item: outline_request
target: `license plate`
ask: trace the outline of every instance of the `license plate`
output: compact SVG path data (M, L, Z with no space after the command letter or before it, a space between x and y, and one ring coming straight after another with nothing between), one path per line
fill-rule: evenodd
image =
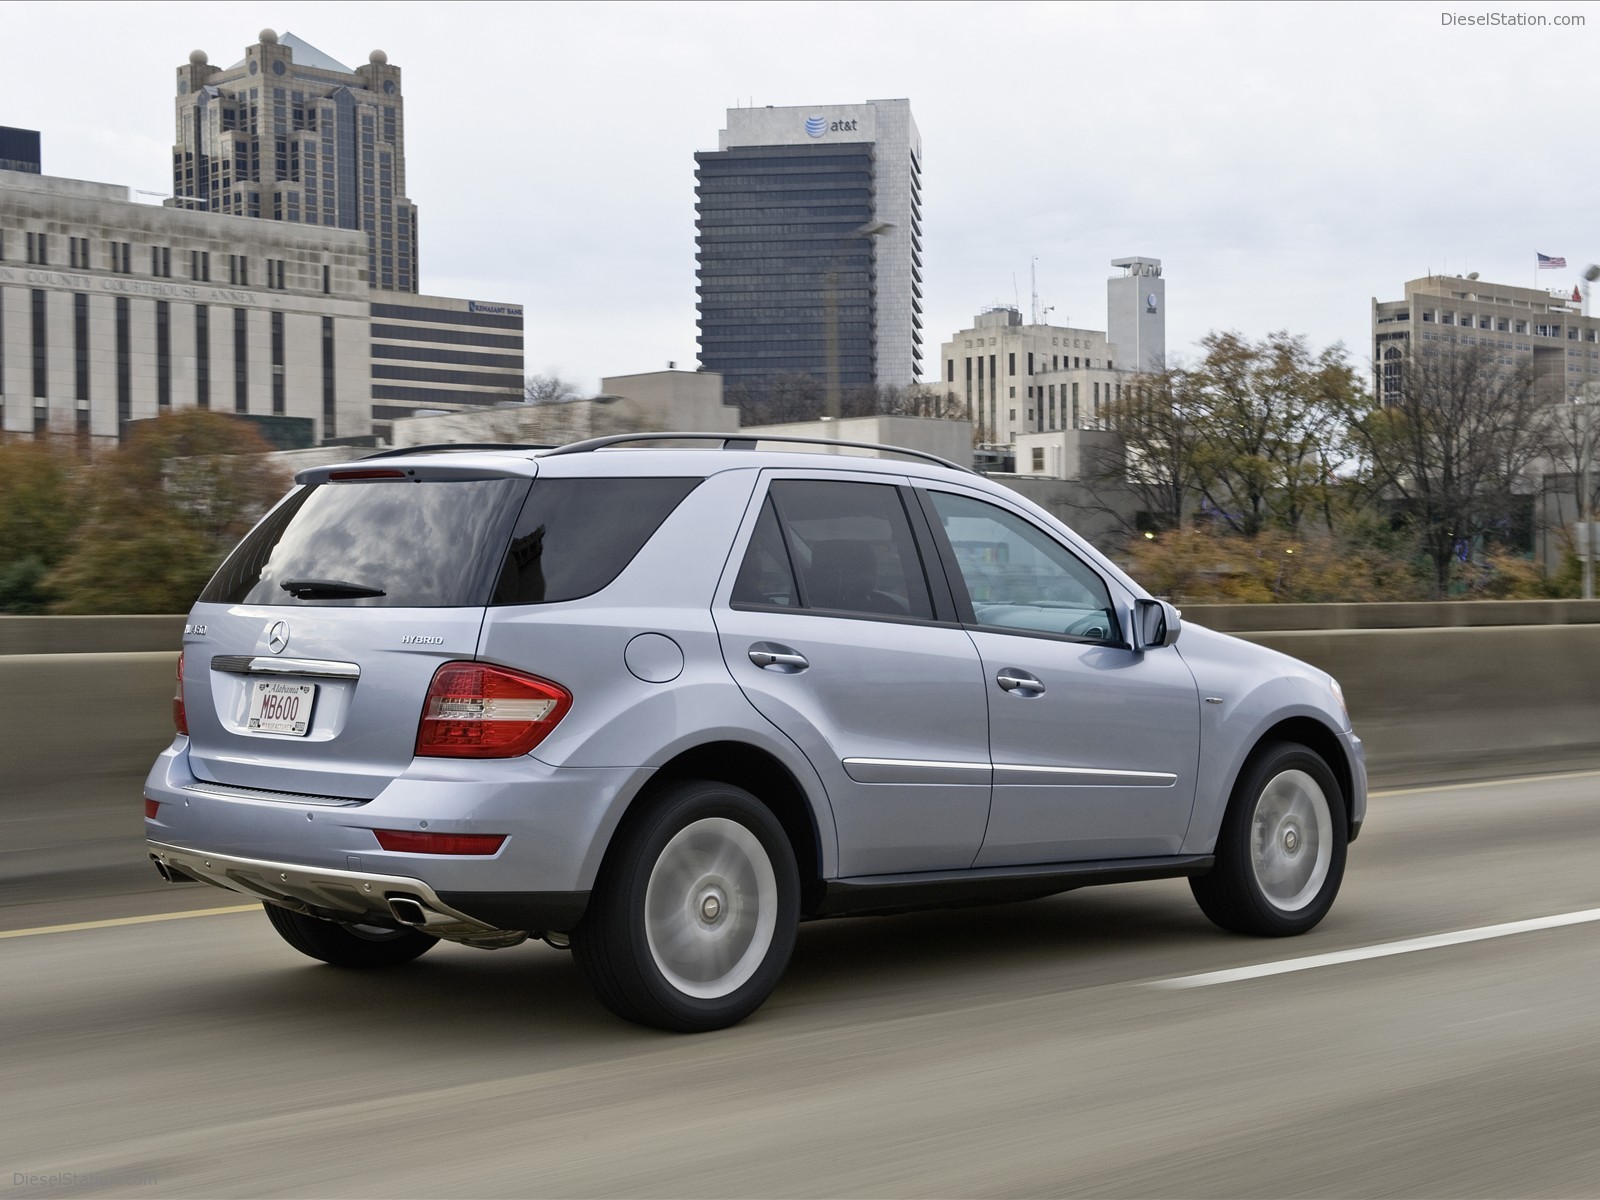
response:
M317 685L276 681L255 680L251 684L249 706L247 716L247 728L252 731L304 737L308 732Z

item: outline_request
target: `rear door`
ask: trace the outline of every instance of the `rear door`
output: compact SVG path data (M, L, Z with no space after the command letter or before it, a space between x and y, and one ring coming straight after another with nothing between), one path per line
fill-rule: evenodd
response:
M440 663L474 658L486 604L502 565L509 532L529 488L530 478L442 464L415 468L364 468L345 471L293 491L233 552L203 593L191 615L185 642L185 690L192 770L204 781L299 794L366 799L410 765L425 694Z
M769 472L737 545L736 570L724 578L713 610L725 659L735 679L756 709L800 746L824 781L838 833L840 871L846 876L968 867L981 844L989 807L988 716L979 660L969 635L954 622L953 603L937 572L931 581L914 531L909 489L880 475L849 476L830 472L827 478Z

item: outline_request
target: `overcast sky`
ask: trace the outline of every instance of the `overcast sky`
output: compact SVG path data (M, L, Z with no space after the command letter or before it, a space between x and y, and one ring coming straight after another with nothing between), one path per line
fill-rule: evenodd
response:
M1600 258L1600 168L1593 81L1600 64L1600 4L559 3L48 3L2 0L0 13L0 123L41 130L45 173L169 192L175 70L196 47L226 67L267 27L295 34L353 68L380 46L405 74L408 195L419 207L423 291L526 305L527 365L595 388L600 376L695 364L694 150L715 149L727 108L909 98L924 141L925 363L932 372L940 342L993 303L1030 304L1030 263L1052 322L1103 330L1109 259L1134 253L1161 258L1167 282L1168 357L1185 357L1209 329L1303 332L1318 347L1340 340L1365 364L1372 297L1399 299L1406 278L1478 270L1487 281L1571 289L1585 263ZM1451 13L1546 19L1546 26L1446 24ZM1534 272L1535 252L1566 256L1570 270Z

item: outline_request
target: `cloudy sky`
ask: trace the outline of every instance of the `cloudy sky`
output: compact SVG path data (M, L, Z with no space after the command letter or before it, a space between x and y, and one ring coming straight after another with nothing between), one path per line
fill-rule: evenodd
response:
M1371 297L1398 298L1406 278L1476 270L1493 282L1568 288L1600 251L1600 168L1593 81L1600 66L1600 4L646 3L46 3L0 0L0 123L42 130L46 173L169 191L175 69L198 47L223 66L238 60L263 26L294 33L352 67L380 46L404 72L409 197L419 205L423 291L526 304L528 370L554 370L590 388L603 376L695 363L694 150L715 149L726 108L909 98L923 138L927 363L942 340L994 303L1030 304L1030 264L1053 322L1103 329L1109 259L1134 253L1162 258L1167 279L1169 355L1183 357L1209 329L1303 332L1316 347L1340 340L1365 363ZM1534 272L1535 252L1566 256L1572 270ZM1498 16L1499 24L1465 25L1457 16Z

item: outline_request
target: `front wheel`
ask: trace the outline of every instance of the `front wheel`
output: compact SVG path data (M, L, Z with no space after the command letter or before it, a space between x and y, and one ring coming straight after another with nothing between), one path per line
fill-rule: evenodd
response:
M799 873L786 835L773 813L743 789L719 783L690 782L674 785L620 835L603 870L587 913L572 935L573 954L603 1003L624 1019L673 1031L698 1032L730 1026L756 1010L777 986L796 940L799 908Z
M416 930L340 923L302 914L272 903L263 903L269 921L287 943L308 956L338 967L369 968L395 966L410 962L435 946L439 939Z
M1191 890L1205 915L1224 930L1259 936L1290 936L1312 929L1328 912L1338 891L1345 867L1348 830L1343 792L1324 760L1307 746L1282 742L1259 753L1247 766L1235 788L1218 835L1214 867L1207 875L1190 877Z

